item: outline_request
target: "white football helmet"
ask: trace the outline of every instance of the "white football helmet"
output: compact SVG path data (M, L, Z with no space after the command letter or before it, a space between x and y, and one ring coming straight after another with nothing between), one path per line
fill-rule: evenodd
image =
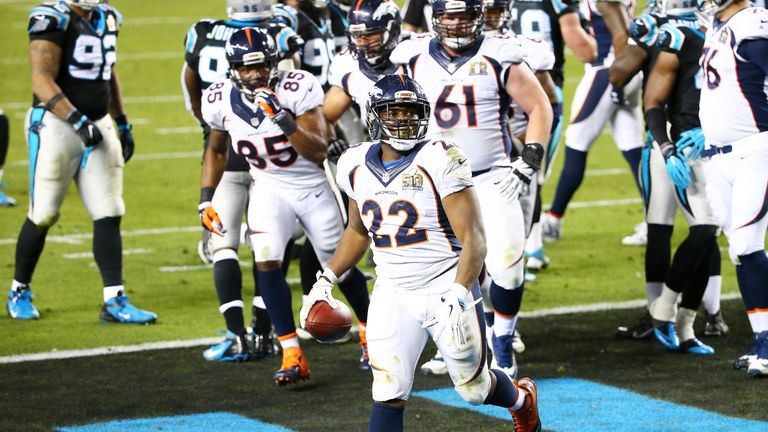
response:
M66 0L66 3L71 4L85 10L91 10L99 6L100 4L105 3L105 0Z
M695 13L697 12L697 4L696 0L658 0L656 3L657 9L668 15L678 16Z
M272 15L272 0L226 0L227 18L238 21L262 21L270 19Z

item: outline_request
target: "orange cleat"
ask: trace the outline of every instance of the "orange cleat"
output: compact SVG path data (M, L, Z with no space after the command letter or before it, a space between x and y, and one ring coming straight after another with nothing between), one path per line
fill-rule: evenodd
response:
M310 370L305 355L300 347L292 347L283 349L283 359L280 368L273 377L275 383L280 386L306 380L310 378Z
M366 330L359 330L359 339L360 337L359 345L362 351L361 356L359 360L359 369L365 371L370 371L371 367L369 359L367 341L366 334Z
M516 382L516 387L525 394L525 400L522 407L518 410L509 410L513 417L515 426L515 432L540 432L542 429L538 409L536 385L532 379L527 377L521 379Z

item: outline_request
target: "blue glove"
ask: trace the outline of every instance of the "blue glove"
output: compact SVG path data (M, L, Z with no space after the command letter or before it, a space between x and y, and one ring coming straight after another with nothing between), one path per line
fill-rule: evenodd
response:
M276 36L276 40L279 52L281 57L285 57L300 50L304 46L305 42L291 27L283 27Z
M681 133L679 138L675 145L679 153L685 156L687 161L694 161L700 157L705 145L705 138L701 128L695 128Z
M664 158L667 172L672 182L680 189L685 189L691 185L692 181L690 176L691 168L680 155L674 145L669 142L661 145L661 151Z

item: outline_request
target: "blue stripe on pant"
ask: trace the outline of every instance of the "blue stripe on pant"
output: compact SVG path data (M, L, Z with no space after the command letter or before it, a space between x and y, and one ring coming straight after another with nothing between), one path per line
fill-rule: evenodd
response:
M46 111L44 108L33 108L33 109L30 115L28 135L29 164L30 168L29 175L30 189L29 193L30 197L30 207L32 207L34 203L34 195L35 177L38 157L40 149L40 138L39 131L42 126L43 128L42 120Z

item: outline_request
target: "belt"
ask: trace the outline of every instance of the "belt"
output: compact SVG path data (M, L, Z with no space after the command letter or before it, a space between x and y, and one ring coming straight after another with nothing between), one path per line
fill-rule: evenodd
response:
M709 157L713 156L717 154L726 154L732 152L733 149L731 145L727 145L720 147L712 146L702 151L701 154L702 157Z

